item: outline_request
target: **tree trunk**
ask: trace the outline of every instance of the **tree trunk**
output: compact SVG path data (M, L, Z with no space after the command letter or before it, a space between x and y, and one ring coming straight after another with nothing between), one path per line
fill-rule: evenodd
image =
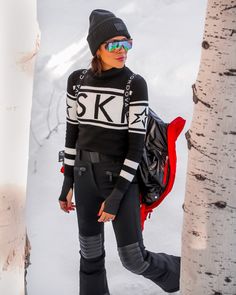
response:
M225 295L236 295L236 162L236 35L236 1L224 0L220 1L208 0L200 67L196 82L193 86L193 98L195 106L190 130L186 134L189 152L185 200L184 207L184 219L182 239L181 295L202 295L206 294Z
M37 24L36 11L36 1L24 1L4 1L1 5L1 14L0 18L1 26L0 39L1 53L0 57L1 67L0 80L1 78L0 115L0 136L1 140L0 149L0 220L0 294L9 295L23 295L25 291L24 283L25 263L27 252L29 245L26 239L26 230L24 220L24 210L26 191L29 140L30 118L35 56L38 50L39 38L39 32Z

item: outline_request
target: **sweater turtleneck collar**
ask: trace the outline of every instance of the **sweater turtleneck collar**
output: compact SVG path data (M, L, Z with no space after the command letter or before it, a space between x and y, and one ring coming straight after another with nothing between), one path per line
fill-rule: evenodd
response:
M126 66L124 64L124 67L120 68L116 68L114 67L108 70L103 71L102 70L101 75L95 75L91 70L90 68L90 71L92 75L95 79L106 79L117 75L121 73L125 70Z

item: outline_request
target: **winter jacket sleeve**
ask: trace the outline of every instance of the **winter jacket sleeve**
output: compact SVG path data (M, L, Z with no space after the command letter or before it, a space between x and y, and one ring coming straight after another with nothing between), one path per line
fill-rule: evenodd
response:
M77 105L74 87L75 84L74 81L75 72L72 72L68 78L67 82L66 105L66 124L65 147L64 170L64 179L60 196L58 200L66 201L66 197L68 192L69 192L70 188L73 188L74 179L73 175L73 171L76 153L76 143L78 135L78 122L76 112Z
M128 151L121 170L113 190L106 200L104 208L104 212L116 215L118 211L121 201L123 197L134 177L136 173L138 166L141 161L143 153L144 145L144 141L146 132L148 111L148 94L147 85L145 79L139 75L137 75L132 82L131 87L132 93L130 98L129 111L128 134Z

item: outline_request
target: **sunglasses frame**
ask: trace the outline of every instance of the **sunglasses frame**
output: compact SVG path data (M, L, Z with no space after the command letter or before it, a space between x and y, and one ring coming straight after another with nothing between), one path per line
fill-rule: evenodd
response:
M133 39L123 39L121 40L115 39L113 40L104 42L103 44L105 44L105 48L108 52L112 52L117 49L121 49L122 47L127 51L131 49L132 47ZM114 43L125 42L123 41L129 42L127 43L131 44L131 48L130 48L126 50L124 47L125 46L120 46L120 48L116 48L112 50L109 50L108 48L108 44L110 43Z

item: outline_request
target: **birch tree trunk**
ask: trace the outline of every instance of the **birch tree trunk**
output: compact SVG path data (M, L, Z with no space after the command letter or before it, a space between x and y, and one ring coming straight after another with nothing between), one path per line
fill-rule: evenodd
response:
M184 207L184 220L182 238L181 295L236 295L236 289L236 96L236 1L226 0L217 1L208 0L207 10L200 66L196 82L193 86L193 98L195 105L193 117L190 129L186 134L189 152L185 200Z
M35 56L38 49L39 36L39 32L36 19L36 1L10 1L1 1L0 32L0 46L1 51L0 60L1 64L0 75L1 86L0 107L0 138L1 142L0 147L0 210L0 294L5 295L23 295L25 292L24 284L25 262L25 257L26 232L24 221L24 208L26 192L30 118L34 68Z

